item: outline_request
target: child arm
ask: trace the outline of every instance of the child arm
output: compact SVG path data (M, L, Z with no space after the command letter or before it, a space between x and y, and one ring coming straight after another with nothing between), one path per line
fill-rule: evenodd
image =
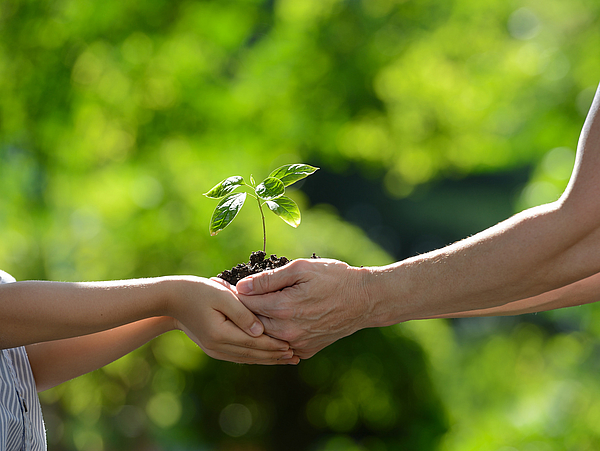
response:
M288 344L264 335L262 323L240 302L232 292L219 283L199 277L164 277L164 278L84 283L22 282L0 285L0 345L4 348L26 345L39 390L45 389L111 362L164 332L180 328L211 357L241 363L280 364L298 363Z

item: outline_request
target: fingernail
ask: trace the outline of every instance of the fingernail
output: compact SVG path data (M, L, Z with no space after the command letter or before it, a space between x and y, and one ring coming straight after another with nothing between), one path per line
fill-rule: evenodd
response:
M248 294L252 292L253 288L253 281L250 277L250 279L244 279L238 282L237 287L237 291L240 293L244 294Z
M257 322L256 322L251 326L250 331L254 336L258 336L262 334L263 332L263 327L261 323Z

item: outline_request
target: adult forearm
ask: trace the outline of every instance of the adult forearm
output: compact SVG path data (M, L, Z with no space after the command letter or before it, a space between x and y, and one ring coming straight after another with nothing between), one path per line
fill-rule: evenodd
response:
M369 292L370 298L375 304L375 310L380 312L379 323L388 323L423 317L495 307L562 287L600 271L600 129L600 89L596 94L580 136L574 170L567 189L559 201L523 212L494 227L454 245L383 268L373 270Z
M375 306L373 310L378 312L376 325L390 324L408 320L497 307L521 299L527 298L565 286L600 271L600 259L594 249L598 248L598 232L593 226L577 219L570 210L570 205L559 202L526 211L486 231L448 247L385 267L372 269L368 280L370 297Z
M566 286L600 271L600 90L596 95L580 136L575 167L567 190L557 202L528 210L474 236L439 250L384 267L368 268L353 268L338 262L298 260L283 268L254 275L239 282L236 288L241 300L250 309L268 319L265 329L268 334L288 341L301 358L307 358L329 344L362 328L384 326L408 320L492 309L523 299L529 298Z
M578 306L595 302L600 301L600 274L599 273L569 285L535 296L507 303L496 307L466 311L434 316L430 318L462 318L495 316L509 316L540 312L562 308Z
M104 282L72 283L30 281L0 285L0 347L6 348L90 334L110 329L147 318L166 315L167 295L163 286L163 278Z

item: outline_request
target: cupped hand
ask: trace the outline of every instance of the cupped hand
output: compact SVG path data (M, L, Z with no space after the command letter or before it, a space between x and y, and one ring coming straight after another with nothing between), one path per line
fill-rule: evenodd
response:
M363 281L366 270L352 267L341 261L326 259L310 260L298 259L283 267L250 276L238 282L236 289L237 296L245 306L259 317L264 325L266 334L289 343L294 350L294 354L303 359L309 358L328 345L341 338L347 336L364 327L365 320L370 314L370 308Z
M190 277L179 279L179 288L172 303L173 316L176 320L176 327L184 332L208 355L216 359L239 363L273 365L282 364L297 364L299 360L287 342L265 335L263 326L259 319L240 302L232 290L228 289L226 282L221 283L216 280Z

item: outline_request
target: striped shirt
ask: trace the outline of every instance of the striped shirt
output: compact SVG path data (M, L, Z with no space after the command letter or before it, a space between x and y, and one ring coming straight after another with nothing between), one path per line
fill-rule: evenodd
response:
M20 347L11 349L4 349L0 351L0 451L46 451L45 431L40 404L38 398L34 379L25 348ZM4 272L0 270L0 283L8 283L16 280Z

